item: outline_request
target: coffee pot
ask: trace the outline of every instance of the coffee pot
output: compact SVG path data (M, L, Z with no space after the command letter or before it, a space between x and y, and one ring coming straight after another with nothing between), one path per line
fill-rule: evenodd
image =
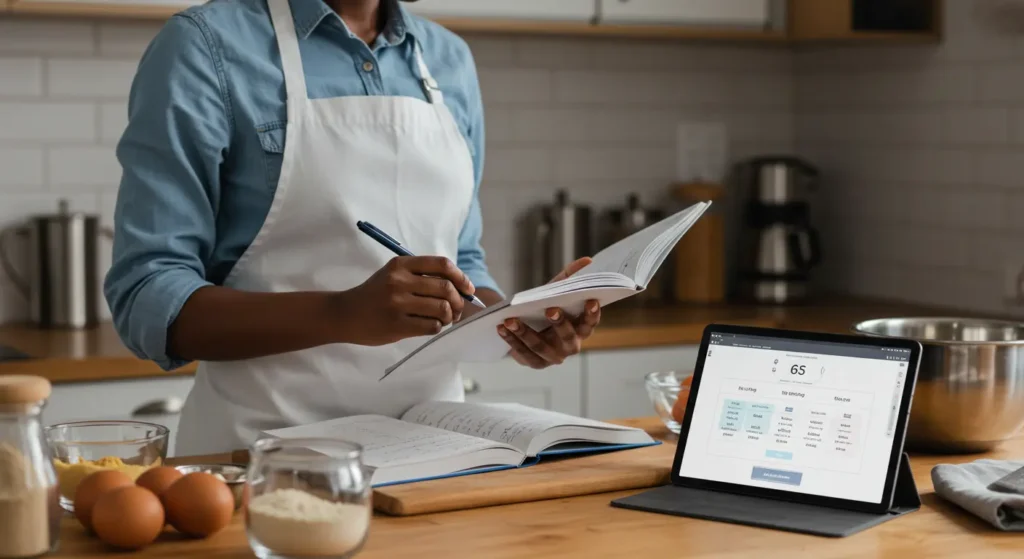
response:
M519 268L525 272L519 278L520 287L530 288L545 284L575 260L593 255L591 212L590 206L574 203L570 200L567 191L557 192L553 203L540 205L531 209L523 218L520 230L520 262L527 264Z
M741 164L739 176L747 175L748 195L740 241L739 284L742 298L764 303L789 303L808 297L811 273L822 259L818 232L811 222L811 195L817 184L819 172L813 165L799 158L788 156L772 156L753 159Z
M30 302L30 319L33 324L42 328L86 328L98 323L99 295L98 245L100 235L112 238L114 233L106 227L100 227L98 216L70 211L66 200L61 200L57 214L40 215L33 217L23 226L10 228L0 233L0 263L13 283ZM29 250L27 273L21 274L13 262L10 250L17 239L25 240Z

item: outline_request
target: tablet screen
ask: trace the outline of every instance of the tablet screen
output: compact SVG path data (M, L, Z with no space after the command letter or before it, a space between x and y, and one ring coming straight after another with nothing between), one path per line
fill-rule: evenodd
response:
M871 503L882 501L911 356L909 349L711 332L678 475L684 477Z

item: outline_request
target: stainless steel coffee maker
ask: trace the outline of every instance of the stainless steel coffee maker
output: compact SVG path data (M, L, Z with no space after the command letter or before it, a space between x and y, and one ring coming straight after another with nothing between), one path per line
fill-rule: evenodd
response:
M33 217L24 226L11 228L0 233L0 263L14 284L30 302L31 323L42 328L86 328L97 324L99 313L99 288L98 247L100 235L111 238L114 233L99 224L99 216L69 211L68 202L61 200L58 213ZM18 237L24 239L28 248L27 269L24 274L19 272L10 253Z
M821 261L819 234L811 222L810 200L812 191L818 186L819 170L807 161L791 156L768 156L757 158L741 163L737 174L748 186L748 199L745 209L740 239L739 281L738 285L741 298L761 303L792 303L805 299L809 294L809 284L812 271Z
M519 227L519 260L517 267L522 271L517 279L521 290L545 284L568 265L579 258L593 255L592 211L589 206L573 203L565 191L558 191L553 203L537 205L522 217Z

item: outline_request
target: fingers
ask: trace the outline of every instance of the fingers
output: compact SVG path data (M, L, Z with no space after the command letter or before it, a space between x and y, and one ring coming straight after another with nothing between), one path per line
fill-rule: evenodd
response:
M430 298L442 313L446 308L450 311L453 321L459 321L463 312L465 301L450 281L437 277L413 276L411 288L413 294L423 298ZM441 316L429 315L441 319Z
M547 342L535 331L517 319L512 318L505 321L504 326L530 351L537 355L549 364L561 364L564 360L564 356L552 345Z
M599 325L601 317L601 311L600 304L595 300L589 300L585 305L584 310L580 317L577 319L576 332L580 338L585 339L589 337L595 328Z
M503 324L497 327L499 336L508 344L512 351L511 355L519 364L536 369L540 369L545 367L549 364L542 358L525 345L523 341L515 335L510 332Z
M589 257L583 257L571 263L557 275L553 279L552 281L560 281L568 278L575 274L591 263L592 259Z
M404 334L408 336L424 336L435 335L441 332L444 326L441 321L436 319L414 316L406 316L403 320L403 324L406 328Z
M553 340L558 346L559 351L562 356L574 355L579 353L581 345L580 338L574 325L566 316L564 312L560 309L547 309L546 316L552 326Z
M444 325L450 324L456 320L454 310L449 302L444 299L408 295L403 297L399 305L399 309L403 314L414 317L418 317L436 320L440 322Z
M407 270L417 275L427 275L445 279L452 283L457 290L470 295L475 294L475 288L468 278L452 261L444 257L436 256L424 256L420 257L406 257L402 259Z

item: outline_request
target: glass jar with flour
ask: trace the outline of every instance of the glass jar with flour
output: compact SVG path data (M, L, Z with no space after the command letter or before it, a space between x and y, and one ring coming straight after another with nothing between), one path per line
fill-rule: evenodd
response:
M16 375L0 375L0 559L36 557L47 554L57 547L62 510L59 505L59 494L56 474L48 446L45 442L40 417L42 409L51 392L50 382L40 377Z
M369 478L362 461L362 449L359 445L332 439L261 439L253 445L247 474L246 525L250 546L260 559L322 558L339 559L352 557L360 551L368 535L372 512Z

